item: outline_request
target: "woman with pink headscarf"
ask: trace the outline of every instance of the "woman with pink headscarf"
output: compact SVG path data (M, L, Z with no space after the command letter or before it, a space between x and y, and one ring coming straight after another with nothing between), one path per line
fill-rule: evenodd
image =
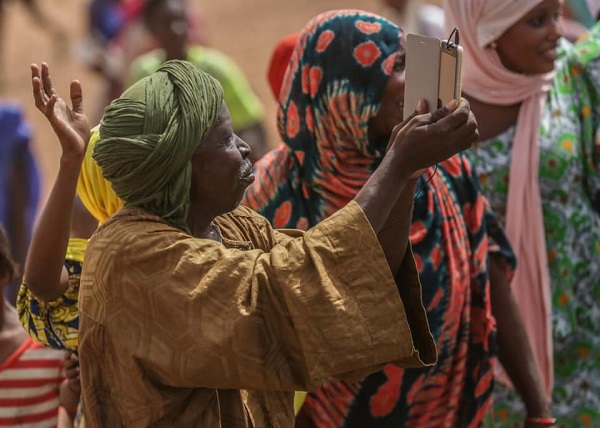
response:
M561 40L559 20L562 5L560 0L491 1L487 0L446 0L445 9L448 28L459 27L464 50L463 77L464 96L469 100L478 120L481 143L473 152L482 185L495 211L501 218L519 262L512 285L533 346L536 359L543 374L547 393L552 397L555 414L563 426L597 426L600 421L600 307L600 218L594 207L600 193L600 150L595 138L600 116L598 101L600 79L600 27L594 27L587 39L574 47ZM495 409L497 422L522 421L519 400L514 392L498 386Z

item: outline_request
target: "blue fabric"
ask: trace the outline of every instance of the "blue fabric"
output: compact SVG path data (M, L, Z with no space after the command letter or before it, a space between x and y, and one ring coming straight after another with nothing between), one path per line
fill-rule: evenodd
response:
M119 34L124 24L125 18L119 2L112 0L93 0L90 5L89 14L90 12L90 23L92 34L105 44L107 44Z
M28 197L26 210L23 214L26 218L28 241L30 239L39 196L40 186L38 171L29 147L31 135L31 130L24 118L19 104L0 104L0 223L4 225L12 243L16 239L11 234L11 227L9 215L11 208L9 198L14 186L11 176L14 166L21 162L26 171Z

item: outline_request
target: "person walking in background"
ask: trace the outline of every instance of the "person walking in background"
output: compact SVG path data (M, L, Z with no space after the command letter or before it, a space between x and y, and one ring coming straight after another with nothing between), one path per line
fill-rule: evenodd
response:
M480 190L474 168L463 153L413 175L410 184L417 189L413 210L399 207L388 220L385 230L392 246L401 244L402 231L395 229L400 221L412 220L410 239L419 271L427 317L439 350L438 362L435 366L417 369L403 369L390 365L354 384L330 378L318 391L309 393L298 415L296 427L405 427L442 426L477 427L491 404L494 381L493 368L497 338L509 350L501 357L510 367L526 403L539 416L550 416L530 349L508 285L508 276L514 264L511 250ZM401 29L383 18L361 11L343 10L324 13L309 22L299 36L288 66L273 64L272 70L286 70L279 96L278 126L283 142L255 164L257 179L248 189L243 202L267 217L274 226L306 229L334 214L356 195L365 183L379 168L386 152L388 138L396 133L403 118L404 66L405 54ZM443 134L440 145L422 150L439 150L451 138L477 138L477 134L465 135L439 122L428 127ZM468 103L462 102L465 118L470 117ZM276 56L285 61L286 55L282 52ZM284 50L287 43L276 50Z
M446 0L447 28L459 28L464 51L463 72L463 96L470 101L479 123L481 142L470 154L475 162L481 183L494 211L504 226L519 261L512 287L529 335L537 362L542 371L546 395L552 398L554 410L561 426L596 426L600 421L600 305L600 218L594 206L600 194L600 181L598 147L595 136L598 131L598 97L600 86L600 27L595 26L585 41L573 47L561 39L560 24L561 2L557 0L533 0L514 2L492 2L485 0ZM495 421L507 426L520 421L525 413L515 393L499 386L495 400Z
M144 22L161 47L136 59L131 66L126 87L155 72L164 61L176 59L189 61L199 69L206 72L217 79L224 89L225 100L230 110L234 132L252 147L252 161L258 160L267 149L266 135L263 124L264 113L262 104L254 92L241 69L232 59L217 50L200 45L188 43L188 18L185 0L147 0L144 10Z

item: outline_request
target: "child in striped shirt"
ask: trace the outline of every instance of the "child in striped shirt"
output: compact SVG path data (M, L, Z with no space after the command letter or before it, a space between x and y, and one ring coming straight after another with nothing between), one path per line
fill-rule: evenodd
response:
M0 224L0 427L73 427L73 409L77 407L79 396L71 381L64 382L63 367L64 352L45 348L31 339L20 325L16 310L4 298L4 290L6 286L16 274L16 267L11 257L5 231ZM73 369L72 356L67 356L71 374L78 369ZM60 405L66 409L59 412Z

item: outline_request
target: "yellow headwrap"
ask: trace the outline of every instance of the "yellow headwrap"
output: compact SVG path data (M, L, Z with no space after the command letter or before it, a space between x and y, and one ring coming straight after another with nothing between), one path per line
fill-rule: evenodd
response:
M120 209L124 202L115 194L110 183L102 176L102 171L92 156L96 143L100 139L99 126L92 129L89 143L85 154L80 173L77 186L77 192L86 209L102 224L119 209Z

